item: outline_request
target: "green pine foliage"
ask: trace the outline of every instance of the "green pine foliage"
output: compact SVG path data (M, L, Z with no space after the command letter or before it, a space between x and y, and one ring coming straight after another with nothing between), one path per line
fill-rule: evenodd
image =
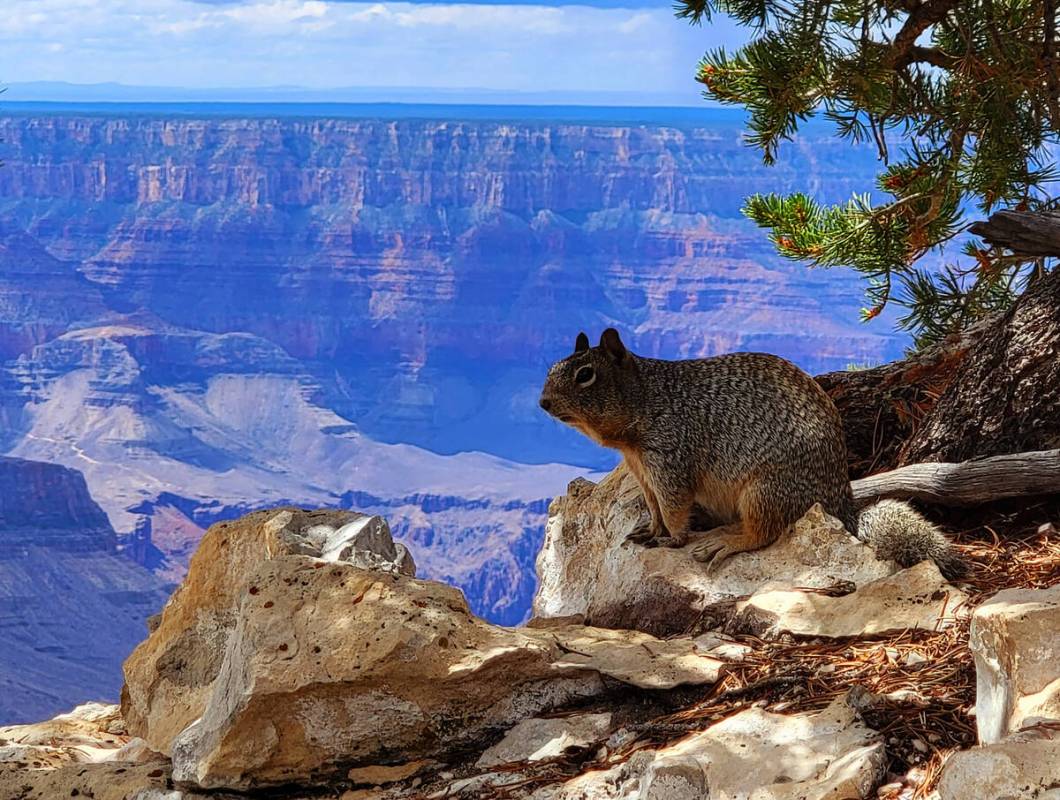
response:
M721 49L706 53L696 75L711 99L747 108L750 120L750 143L761 149L766 163L774 163L780 142L792 138L806 119L823 114L848 141L875 143L883 166L876 183L878 203L863 193L842 206L823 206L805 195L754 195L746 200L745 214L767 229L780 254L820 267L852 266L868 279L866 319L876 316L891 302L905 309L900 324L912 332L918 345L934 342L1011 303L1029 278L1052 266L1042 261L1030 262L997 249L968 244L958 262L930 272L916 262L966 230L969 214L1052 206L1050 192L1060 121L1060 64L1055 0L678 0L677 14L696 23L709 22L713 13L726 14L751 30L752 41L734 54Z

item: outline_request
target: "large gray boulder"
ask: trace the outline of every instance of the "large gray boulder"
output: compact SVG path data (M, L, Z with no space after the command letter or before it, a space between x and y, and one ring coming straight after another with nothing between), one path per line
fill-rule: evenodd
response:
M1010 589L999 592L977 608L972 618L969 645L975 657L977 680L976 719L980 744L995 743L1026 725L1048 720L1060 720L1060 584L1047 589Z

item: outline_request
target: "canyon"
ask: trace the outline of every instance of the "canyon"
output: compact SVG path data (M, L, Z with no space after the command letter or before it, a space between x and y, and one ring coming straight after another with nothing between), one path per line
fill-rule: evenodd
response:
M159 609L173 586L118 552L117 537L101 507L93 501L79 472L57 465L0 456L0 721L25 721L67 709L71 701L103 697L116 698L122 684L120 663L146 633L145 618Z
M576 331L616 324L645 355L693 357L736 349L765 349L791 358L813 373L898 356L904 342L885 321L868 327L859 323L860 279L845 271L813 271L778 258L764 234L738 214L744 197L752 192L806 190L825 201L844 201L871 182L875 154L814 131L785 148L780 165L765 168L730 116L704 109L702 126L618 125L504 121L461 122L458 107L450 120L126 117L14 115L0 120L0 229L3 233L0 345L8 359L77 323L98 319L103 308L124 313L145 309L172 325L214 333L246 332L275 343L316 377L329 407L379 441L413 443L441 453L481 450L522 462L561 461L607 467L613 462L594 447L541 418L534 403L542 369L569 349Z
M637 353L670 358L695 357L738 349L775 351L813 372L894 359L906 343L887 320L859 323L860 279L846 271L814 270L778 258L766 236L738 213L748 193L801 190L835 203L872 183L874 152L837 141L813 126L786 147L779 165L768 169L742 139L739 119L705 108L700 122L659 112L647 122L580 120L569 110L555 109L555 119L471 118L455 106L450 116L388 118L354 108L329 117L302 115L296 107L250 116L234 106L209 116L146 109L12 112L0 118L0 448L19 464L48 462L85 476L54 491L98 503L105 516L88 527L104 531L106 561L135 571L136 601L126 608L99 692L84 697L76 680L56 690L66 704L115 692L120 659L186 566L206 526L253 509L284 504L351 508L387 517L397 539L412 544L421 574L459 586L475 612L498 624L519 624L528 614L549 498L563 493L570 479L613 467L615 456L540 414L536 400L547 365L569 352L576 332L615 325ZM25 524L38 560L71 575L63 603L93 596L90 558L71 561L46 525ZM29 581L24 562L0 561L0 586ZM30 717L52 711L23 693ZM31 615L18 626L48 625Z

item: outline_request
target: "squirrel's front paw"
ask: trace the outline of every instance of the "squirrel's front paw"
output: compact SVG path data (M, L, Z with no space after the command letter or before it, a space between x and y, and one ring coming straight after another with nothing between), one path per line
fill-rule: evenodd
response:
M695 560L706 563L708 570L714 570L725 560L736 551L730 548L726 542L724 533L707 539L693 547L691 551L692 556Z

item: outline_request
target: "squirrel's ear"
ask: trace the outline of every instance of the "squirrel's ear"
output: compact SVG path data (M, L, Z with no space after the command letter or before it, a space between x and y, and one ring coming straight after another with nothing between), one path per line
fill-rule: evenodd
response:
M602 333L600 341L600 345L616 362L620 362L627 356L628 352L621 340L618 331L613 328L608 328Z
M578 354L587 351L590 347L588 336L584 332L580 332L576 339L574 354Z

